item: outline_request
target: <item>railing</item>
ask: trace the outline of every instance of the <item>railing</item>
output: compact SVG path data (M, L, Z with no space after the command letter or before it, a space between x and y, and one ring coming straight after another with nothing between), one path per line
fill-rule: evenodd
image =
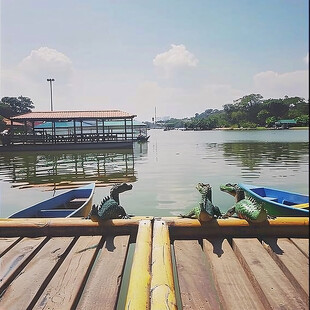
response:
M108 133L104 134L90 133L86 133L84 134L70 134L54 135L46 134L42 135L36 134L32 134L24 135L26 134L18 135L13 135L9 138L12 144L52 144L73 143L97 143L108 142L115 141L113 142L131 141L131 134L126 137L125 133Z

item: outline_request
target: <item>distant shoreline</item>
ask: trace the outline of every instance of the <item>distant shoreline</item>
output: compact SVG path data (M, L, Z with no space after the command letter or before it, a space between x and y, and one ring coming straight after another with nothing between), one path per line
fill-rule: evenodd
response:
M309 130L309 127L292 127L288 129L276 128L267 128L263 127L249 128L233 128L229 127L231 128L216 128L213 130L240 130L238 131L247 130Z

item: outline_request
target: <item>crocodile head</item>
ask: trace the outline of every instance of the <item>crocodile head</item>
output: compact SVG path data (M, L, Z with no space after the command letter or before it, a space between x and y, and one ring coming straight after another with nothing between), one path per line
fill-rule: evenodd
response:
M212 189L210 185L211 184L198 183L196 186L196 188L202 196L203 198L207 198L208 200L212 201Z
M116 184L112 187L110 192L111 192L112 195L112 191L114 193L122 193L128 190L131 190L133 186L131 184L123 183L118 183Z
M244 191L236 184L228 183L224 185L220 185L220 190L229 194L235 197L235 198L237 202L245 198L244 193Z
M225 184L220 185L220 190L229 194L233 196L237 195L236 194L237 188L237 184L227 183L227 184L223 185Z
M110 197L115 200L118 204L120 203L119 200L119 194L132 189L133 186L131 184L123 183L117 183L111 188L110 193Z

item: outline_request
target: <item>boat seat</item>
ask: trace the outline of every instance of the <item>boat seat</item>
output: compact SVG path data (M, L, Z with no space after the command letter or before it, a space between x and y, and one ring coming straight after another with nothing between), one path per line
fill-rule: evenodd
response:
M47 209L45 210L41 210L40 213L40 217L65 217L72 213L73 212L77 210L75 209Z
M267 196L263 198L270 201L278 202L277 201L279 200L275 197L270 197Z
M300 204L294 205L295 208L306 209L310 208L309 207L309 203L302 203L304 204Z

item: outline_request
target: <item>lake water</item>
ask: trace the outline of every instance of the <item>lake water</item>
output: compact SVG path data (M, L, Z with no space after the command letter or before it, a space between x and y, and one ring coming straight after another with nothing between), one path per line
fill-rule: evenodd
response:
M121 203L128 213L138 215L171 216L188 211L195 206L200 199L200 195L195 187L198 182L210 183L213 190L213 201L223 212L233 205L233 196L220 192L219 185L225 183L249 183L268 186L300 193L308 194L309 186L308 180L309 168L309 139L307 130L219 131L184 131L176 130L166 131L154 129L149 131L149 142L142 144L135 143L133 150L85 151L77 152L73 151L41 153L36 152L22 153L0 153L0 217L5 217L25 207L53 196L55 191L47 191L45 186L60 182L74 182L97 181L104 185L125 181L133 184L133 189L120 195ZM96 187L94 203L99 203L101 199L109 194L110 186ZM39 184L43 187L30 187ZM65 190L60 190L55 193L60 193ZM28 186L22 188L23 184Z

